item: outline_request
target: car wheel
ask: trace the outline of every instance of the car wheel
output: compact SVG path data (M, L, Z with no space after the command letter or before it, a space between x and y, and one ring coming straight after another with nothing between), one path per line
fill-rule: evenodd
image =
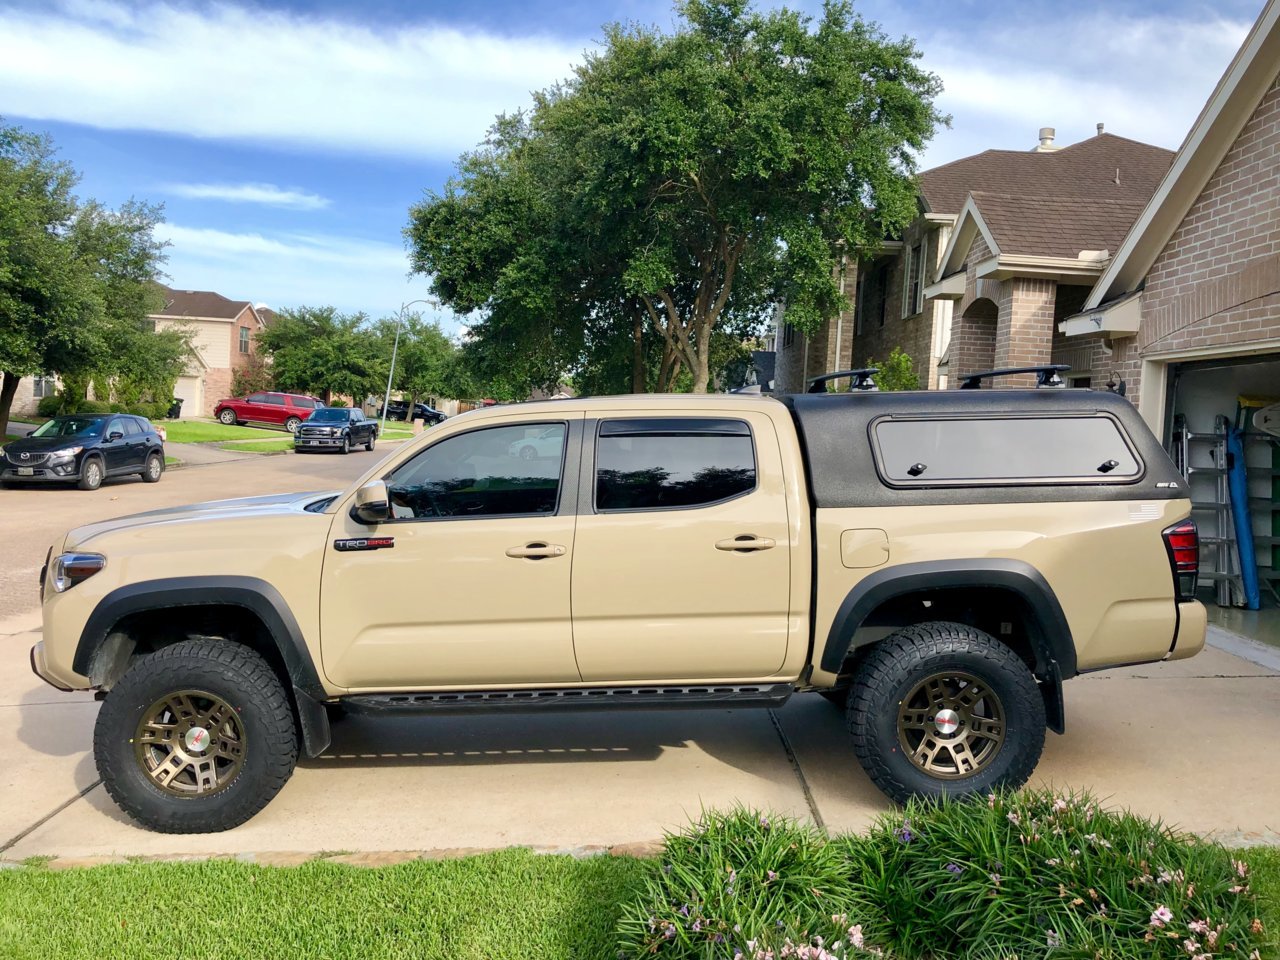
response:
M98 457L87 457L82 466L81 475L77 484L80 490L97 490L101 485L104 477L102 463Z
M520 449L519 456L525 460L533 460L536 456L536 450L533 446L527 445Z
M350 436L349 435L344 435L341 448L341 453L346 455L351 453L351 447Z
M236 425L237 419L234 410L229 408L225 408L217 414L219 421L225 425Z
M292 416L286 420L284 425L286 430L292 434L295 432L301 423L300 417Z
M373 452L375 448L376 438L376 433L371 432L366 443L366 450L369 452Z
M109 795L129 815L149 829L170 833L212 832L230 829L248 820L275 796L292 774L297 758L296 730L288 696L272 669L256 651L236 643L206 639L182 641L136 660L106 696L93 732L96 767Z
M157 453L153 453L148 458L142 475L145 482L152 483L158 482L161 478L164 467L164 461L162 456Z
M857 758L873 782L889 797L901 803L914 795L933 797L984 793L997 786L1017 788L1028 780L1042 754L1046 725L1044 703L1032 673L1016 653L985 632L958 622L930 622L905 627L876 645L858 667L848 701L847 718Z

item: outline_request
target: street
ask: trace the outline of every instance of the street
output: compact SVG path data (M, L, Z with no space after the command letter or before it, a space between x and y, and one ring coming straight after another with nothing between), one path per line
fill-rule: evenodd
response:
M190 501L342 486L370 466L370 454L344 456L270 456L173 470L156 486L126 479L91 494L72 489L0 490L0 535L7 547L0 562L0 715L11 719L0 727L0 858L296 852L475 849L521 844L543 849L575 849L655 839L707 808L741 804L816 820L833 832L859 829L890 807L855 763L840 710L815 695L798 695L778 710L700 710L518 716L436 717L376 721L352 717L335 724L333 746L320 758L303 761L280 795L257 817L227 834L167 835L140 830L120 813L101 788L89 749L97 703L86 693L62 694L31 674L27 651L38 638L37 575L49 543L71 525ZM1105 801L1234 842L1280 841L1274 796L1280 789L1280 770L1255 739L1280 709L1280 674L1213 648L1188 661L1103 672L1067 684L1067 736L1050 735L1035 782L1093 793Z

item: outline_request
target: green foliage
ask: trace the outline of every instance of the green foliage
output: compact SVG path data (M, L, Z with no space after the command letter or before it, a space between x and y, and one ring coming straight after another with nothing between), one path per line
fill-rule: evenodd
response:
M299 956L369 960L587 960L613 957L613 929L621 903L631 896L645 862L623 857L570 858L513 850L464 859L414 862L376 870L319 861L292 868L274 868L227 860L138 864L63 871L34 868L0 871L0 955L37 960L176 960L195 957L242 960ZM172 917L156 907L171 900L176 890L218 890L217 914L204 924L198 949L172 936Z
M77 406L75 412L81 414L103 414L112 412L110 404L102 401L94 400L82 400Z
M740 808L727 813L706 812L689 830L667 836L665 856L648 873L642 893L626 910L619 925L621 956L683 958L749 956L822 936L829 943L847 931L844 916L851 905L847 860L842 849L810 827L786 818L764 815Z
M342 398L334 398L329 402L328 406L336 408L344 408L348 406L348 404L346 400Z
M43 418L50 418L58 415L64 412L65 395L60 393L53 395L44 397L39 400L37 404L37 415Z
M300 307L280 310L273 324L257 334L258 349L270 357L275 386L282 390L319 395L327 405L334 392L354 397L359 401L372 393L379 393L379 380L385 386L386 371L377 337L363 314L341 315L332 307Z
M894 347L887 360L882 363L872 359L867 362L867 367L878 368L879 372L874 377L877 386L884 391L920 390L920 379L914 371L912 358L899 347Z
M994 794L985 801L911 802L903 813L882 817L867 837L840 841L848 852L856 912L868 938L901 958L946 957L1182 958L1200 954L1245 959L1257 948L1268 956L1262 937L1250 929L1260 909L1244 868L1225 849L1131 814L1104 810L1087 795L1061 796L1045 791Z
M390 365L393 349L395 353L395 367L391 389L400 393L411 404L424 398L459 398L472 396L474 387L462 350L443 331L437 322L425 320L417 314L407 314L400 326L398 349L396 345L397 320L393 317L379 321L375 328L386 364Z
M232 396L241 397L254 393L273 390L275 386L271 368L259 354L251 353L243 367L234 370L232 376Z
M530 385L548 385L567 375L626 369L617 341L635 341L635 320L691 378L691 390L704 391L712 381L713 331L736 319L750 332L778 299L787 303L789 321L807 332L845 306L835 269L843 252L869 245L908 223L915 214L914 158L943 117L933 108L940 82L918 66L919 54L910 40L892 41L841 2L828 2L818 20L786 9L757 13L743 0L688 0L679 6L682 21L671 35L628 24L608 27L603 45L564 83L537 94L531 114L499 117L484 147L461 158L457 177L411 210L407 233L414 269L431 277L435 293L458 312L484 316L471 327L482 368L504 356L511 379ZM642 363L634 367L637 387L653 362L641 337Z

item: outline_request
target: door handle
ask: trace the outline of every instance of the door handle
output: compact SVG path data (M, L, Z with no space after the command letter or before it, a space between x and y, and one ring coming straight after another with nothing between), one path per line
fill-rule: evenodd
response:
M513 558L523 558L535 560L563 556L566 551L565 546L540 542L534 542L519 546L508 548L505 552L506 556Z
M770 538L758 537L751 535L741 535L735 538L717 541L715 545L716 549L723 551L743 552L758 551L770 549L776 545L776 541Z

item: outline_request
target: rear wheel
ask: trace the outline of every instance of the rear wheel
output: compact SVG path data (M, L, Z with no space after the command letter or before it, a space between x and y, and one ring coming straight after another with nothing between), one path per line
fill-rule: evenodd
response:
M225 408L217 414L219 421L225 425L235 425L237 422L235 411L229 408Z
M1029 779L1042 753L1046 724L1044 704L1031 671L1013 651L983 631L961 623L931 622L906 627L879 643L858 667L848 701L847 716L857 758L877 787L899 803L916 794L931 797L985 792L996 786L1019 787Z
M77 484L79 489L92 491L97 489L101 486L104 476L103 468L101 460L95 456L86 458L83 464L80 477Z
M292 416L286 420L284 425L286 430L292 434L296 431L301 422L300 417Z
M294 721L286 691L265 660L252 649L216 639L183 641L136 660L106 697L95 726L94 750L97 769L110 796L128 815L152 830L173 833L213 832L229 829L249 819L273 798L293 772L297 751Z
M150 483L154 483L159 481L163 473L164 465L163 457L157 453L153 453L148 458L142 476L144 481Z
M371 432L366 443L366 451L373 452L375 448L376 438L376 433Z
M529 444L520 449L519 456L525 460L531 460L536 458L537 453L535 448Z

